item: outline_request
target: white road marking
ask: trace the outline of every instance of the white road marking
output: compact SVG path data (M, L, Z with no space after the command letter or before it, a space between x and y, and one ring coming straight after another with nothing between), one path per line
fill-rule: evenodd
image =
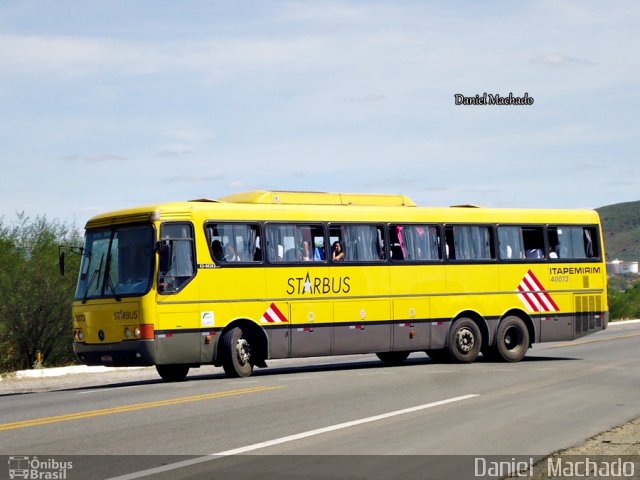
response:
M107 480L132 480L152 475L166 472L199 464L234 455L238 455L273 446L352 427L398 416L469 399L479 396L475 394L469 394L461 396L433 402L360 419L337 424L271 440L233 449L223 451L179 462L111 478Z
M80 395L88 394L103 393L107 393L116 390L128 389L139 388L143 386L148 387L145 383L140 385L135 385L116 387L105 388L101 387L97 387L91 390L84 390L79 392L75 392L75 394Z

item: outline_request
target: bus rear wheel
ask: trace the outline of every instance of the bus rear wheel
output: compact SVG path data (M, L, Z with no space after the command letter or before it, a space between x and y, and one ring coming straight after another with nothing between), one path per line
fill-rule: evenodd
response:
M453 361L459 363L471 363L476 360L481 348L482 342L481 331L475 322L469 318L462 317L458 319L453 323L449 334L448 351Z
M377 357L383 362L387 365L394 366L400 365L406 360L410 353L411 352L380 352L376 353Z
M184 380L188 373L189 369L189 365L172 364L167 365L156 365L156 369L158 373L163 380L167 382L176 382Z
M498 328L496 343L496 349L501 359L507 362L518 362L524 357L529 347L529 332L525 323L522 319L516 316L508 316L502 320Z
M233 378L238 377L249 377L253 371L254 361L252 357L252 348L249 340L241 328L236 327L227 331L221 338L222 356L222 365L226 375Z

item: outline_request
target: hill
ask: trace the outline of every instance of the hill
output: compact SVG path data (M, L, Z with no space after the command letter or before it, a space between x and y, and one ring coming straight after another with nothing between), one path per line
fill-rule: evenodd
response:
M640 261L640 201L635 201L604 206L596 209L600 215L605 235L605 245L607 262L617 258L626 261Z

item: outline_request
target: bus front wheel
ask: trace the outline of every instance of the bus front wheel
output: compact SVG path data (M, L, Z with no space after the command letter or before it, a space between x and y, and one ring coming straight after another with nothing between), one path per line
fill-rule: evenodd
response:
M185 365L175 364L170 364L168 365L156 365L156 369L161 378L165 381L170 382L176 382L184 380L187 375L189 370L189 366Z
M524 357L529 347L529 332L527 327L523 320L516 316L507 316L500 324L497 331L496 346L497 352L501 359L507 362L518 362Z
M250 342L241 328L236 327L227 331L221 339L222 352L222 365L226 375L229 377L249 377L253 371L254 361L252 357L252 348Z
M456 320L452 325L449 335L448 350L453 361L460 363L471 363L476 360L481 348L482 342L482 338L480 329L474 321L468 318L463 317Z

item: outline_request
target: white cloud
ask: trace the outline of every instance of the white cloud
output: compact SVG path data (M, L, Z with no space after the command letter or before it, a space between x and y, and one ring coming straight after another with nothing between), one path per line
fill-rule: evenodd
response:
M68 161L77 161L91 163L110 163L117 162L115 163L129 162L131 159L126 156L122 155L108 154L91 154L87 155L79 155L67 156L62 159Z

